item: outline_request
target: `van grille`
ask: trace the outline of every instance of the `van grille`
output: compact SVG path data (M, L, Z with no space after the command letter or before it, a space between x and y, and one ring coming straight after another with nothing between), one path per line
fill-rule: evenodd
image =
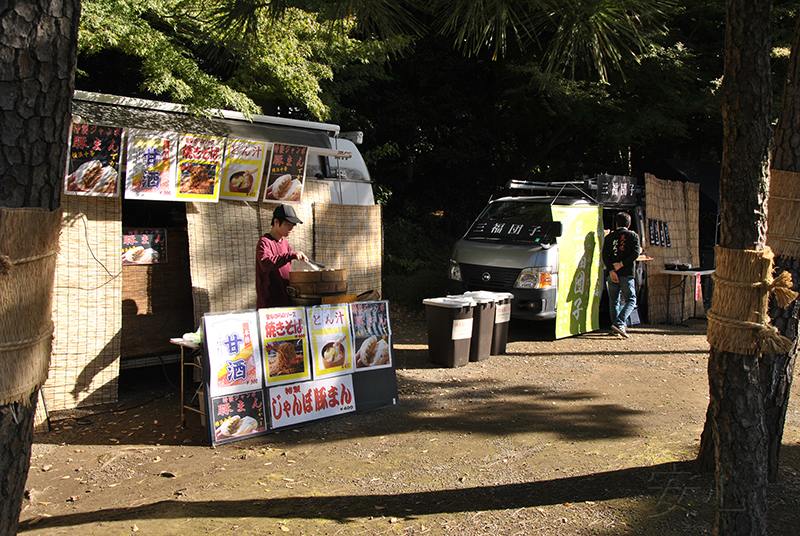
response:
M461 263L460 266L463 283L468 290L503 290L507 291L511 289L516 281L521 270L514 268L505 268L466 264ZM491 275L490 280L485 282L482 276L485 272Z

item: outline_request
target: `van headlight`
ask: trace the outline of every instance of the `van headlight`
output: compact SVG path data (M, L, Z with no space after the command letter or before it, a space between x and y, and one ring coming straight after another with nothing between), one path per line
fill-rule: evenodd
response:
M449 278L456 281L462 281L462 278L459 263L453 259L450 259L448 268Z
M550 269L546 268L532 267L522 269L514 285L515 288L531 289L552 287L557 285L557 274L552 273Z

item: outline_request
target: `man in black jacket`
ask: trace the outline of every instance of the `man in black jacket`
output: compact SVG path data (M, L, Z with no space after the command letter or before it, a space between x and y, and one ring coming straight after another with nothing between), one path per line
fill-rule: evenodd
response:
M634 270L635 262L641 252L639 236L629 229L631 222L631 218L629 214L621 212L614 217L616 229L607 235L604 241L602 255L604 264L609 273L607 284L609 299L609 307L613 331L625 338L630 338L626 328L628 318L636 305L636 299Z

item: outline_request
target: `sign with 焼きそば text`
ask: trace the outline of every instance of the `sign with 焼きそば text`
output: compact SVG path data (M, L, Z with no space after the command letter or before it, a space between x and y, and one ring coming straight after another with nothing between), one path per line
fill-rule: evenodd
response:
M118 183L122 143L123 129L119 127L108 127L75 122L72 126L70 152L64 187L64 193L71 194L105 196L118 196Z
M181 136L178 157L178 185L177 198L183 200L216 202L219 196L220 184L220 171L223 154L223 138L209 136L187 135Z
M267 143L263 142L234 139L229 139L226 145L225 158L223 166L223 183L220 197L225 199L246 200L257 201L264 173L267 150Z
M206 349L208 356L209 391L211 397L263 388L263 363L256 311L218 314L208 313L203 316L203 324Z
M305 310L301 307L278 307L258 310L260 327L265 359L266 380L269 385L274 385L311 379L311 370L306 325Z
M308 152L309 147L274 143L268 169L267 185L263 201L286 203L299 203L302 199Z
M271 427L275 429L300 423L338 415L355 411L355 402L352 379L352 374L330 378L274 387L269 389L269 407Z

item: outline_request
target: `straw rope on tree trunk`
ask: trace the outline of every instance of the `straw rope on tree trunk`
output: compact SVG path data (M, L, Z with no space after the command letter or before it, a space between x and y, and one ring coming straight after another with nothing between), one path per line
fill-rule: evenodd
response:
M728 249L717 246L715 250L717 267L714 275L715 289L711 310L706 314L709 320L707 339L711 346L723 351L746 355L757 353L777 353L789 351L793 342L778 333L777 329L771 325L768 313L768 297L770 292L774 293L779 305L785 307L797 298L797 293L791 290L792 284L791 275L784 271L778 278L773 277L774 268L773 264L774 254L770 248L761 251Z
M61 221L61 211L49 211L28 208L18 209L0 207L0 406L18 402L29 403L30 395L46 381L50 359L52 334L54 330L51 311L52 290Z

